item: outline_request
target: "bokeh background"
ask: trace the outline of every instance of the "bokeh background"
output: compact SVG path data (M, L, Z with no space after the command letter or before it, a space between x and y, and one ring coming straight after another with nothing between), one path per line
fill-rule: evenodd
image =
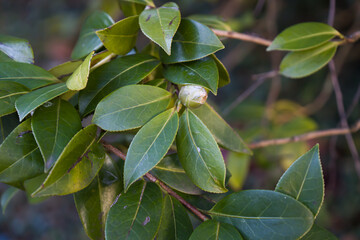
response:
M240 95L254 83L253 75L274 70L279 66L283 53L267 53L265 47L237 40L224 40L225 49L217 54L229 70L232 80L231 84L219 90L218 97L209 97L218 110L231 125L238 129L241 136L248 142L264 139L287 137L319 129L335 128L339 126L339 117L327 67L309 77L295 80L278 77L267 80L261 85L247 98L229 112L228 107ZM241 172L232 186L233 190L244 189L273 189L280 176L289 165L317 142L320 146L326 189L325 201L317 222L334 233L342 240L353 240L360 239L360 181L354 170L354 163L344 137L338 137L317 139L312 141L265 148L254 151L254 155L249 159L237 156L225 153L228 164L232 164L232 168ZM117 21L123 17L115 0L0 0L0 33L28 39L33 48L35 56L35 64L47 69L69 60L83 21L91 12L101 9L107 12ZM309 21L327 22L329 1L324 0L179 0L175 2L180 6L183 16L189 16L193 14L211 14L219 16L234 30L272 39L283 29L297 23ZM16 195L4 213L0 213L0 240L87 239L77 215L72 196L53 197L42 202L29 202L24 193ZM349 115L349 124L355 123L360 117L359 99L355 99L360 87L360 43L340 47L335 58L341 88L344 95L344 103ZM340 0L336 5L335 28L346 35L360 29L360 0ZM353 134L358 150L360 150L360 133ZM145 43L144 38L139 38L139 48ZM0 194L6 189L6 185L0 184ZM155 0L156 5L161 5L165 0Z

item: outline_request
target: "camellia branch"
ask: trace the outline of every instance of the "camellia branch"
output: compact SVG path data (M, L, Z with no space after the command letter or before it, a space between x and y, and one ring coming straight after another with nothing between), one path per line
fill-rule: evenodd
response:
M360 120L351 128L337 128L325 130L316 131L307 133L300 135L295 136L286 138L273 139L267 140L251 143L248 146L252 149L285 144L293 142L305 141L319 138L332 136L341 135L345 135L349 134L354 133L360 130Z
M224 37L241 40L249 42L257 43L257 44L265 46L269 46L272 42L272 41L259 37L237 32L231 31L225 31L216 29L212 29L212 30L216 35L220 37Z
M185 200L180 196L164 183L151 174L150 173L146 173L145 175L151 182L158 183L161 187L164 190L170 195L174 197L199 218L203 221L205 221L209 219L195 207ZM102 142L104 147L125 161L126 157L126 155L120 151L120 150L113 146L109 144Z

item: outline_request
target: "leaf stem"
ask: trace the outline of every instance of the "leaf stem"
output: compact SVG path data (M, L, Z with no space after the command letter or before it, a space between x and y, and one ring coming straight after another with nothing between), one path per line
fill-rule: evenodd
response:
M250 35L248 34L240 33L232 31L225 31L216 29L212 29L212 30L217 36L224 37L241 40L243 41L252 42L261 45L265 46L269 46L272 42L272 41L259 37Z
M180 202L188 209L192 212L200 219L203 221L205 221L209 219L195 207L185 200L180 196L164 183L151 174L146 172L145 176L152 182L159 184L163 190L167 192L167 193L175 198ZM127 156L118 149L110 144L104 143L106 142L102 142L104 147L125 161L126 157Z

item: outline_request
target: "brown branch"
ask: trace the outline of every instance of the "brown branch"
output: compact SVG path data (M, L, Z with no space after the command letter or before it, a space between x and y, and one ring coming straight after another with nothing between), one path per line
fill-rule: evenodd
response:
M332 60L328 63L331 75L331 79L333 84L336 100L338 111L341 121L341 126L344 128L349 128L349 126L347 120L347 116L343 102L343 96L340 87L335 67L334 61ZM355 143L351 135L352 134L347 133L345 136L348 144L349 149L354 160L355 168L358 175L360 178L360 160L358 151L357 151Z
M355 125L355 126L349 129L350 128L337 128L325 130L316 131L307 133L300 135L295 136L286 138L273 139L267 140L251 143L248 146L252 149L285 144L294 142L305 141L319 138L332 136L339 135L344 135L352 133L354 133L360 130L360 121L358 121Z
M225 31L216 29L212 29L212 30L217 36L224 37L241 40L243 41L252 42L261 45L265 46L269 46L271 43L271 41L260 37L254 36L248 34L240 33L232 31Z
M187 208L203 221L205 221L209 219L195 207L189 203L180 196L164 183L151 174L150 173L146 173L145 175L151 182L158 183L162 188L164 190L170 195L177 199L180 202ZM109 144L103 142L103 146L108 150L112 152L120 158L124 160L125 162L126 156L126 155L120 151L120 150L113 146Z

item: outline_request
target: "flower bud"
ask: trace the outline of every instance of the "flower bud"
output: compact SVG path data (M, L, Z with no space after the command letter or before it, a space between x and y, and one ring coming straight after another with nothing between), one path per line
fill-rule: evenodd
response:
M181 102L184 106L191 108L195 108L199 107L206 102L208 95L207 91L202 87L198 85L186 85L181 88L179 95Z

